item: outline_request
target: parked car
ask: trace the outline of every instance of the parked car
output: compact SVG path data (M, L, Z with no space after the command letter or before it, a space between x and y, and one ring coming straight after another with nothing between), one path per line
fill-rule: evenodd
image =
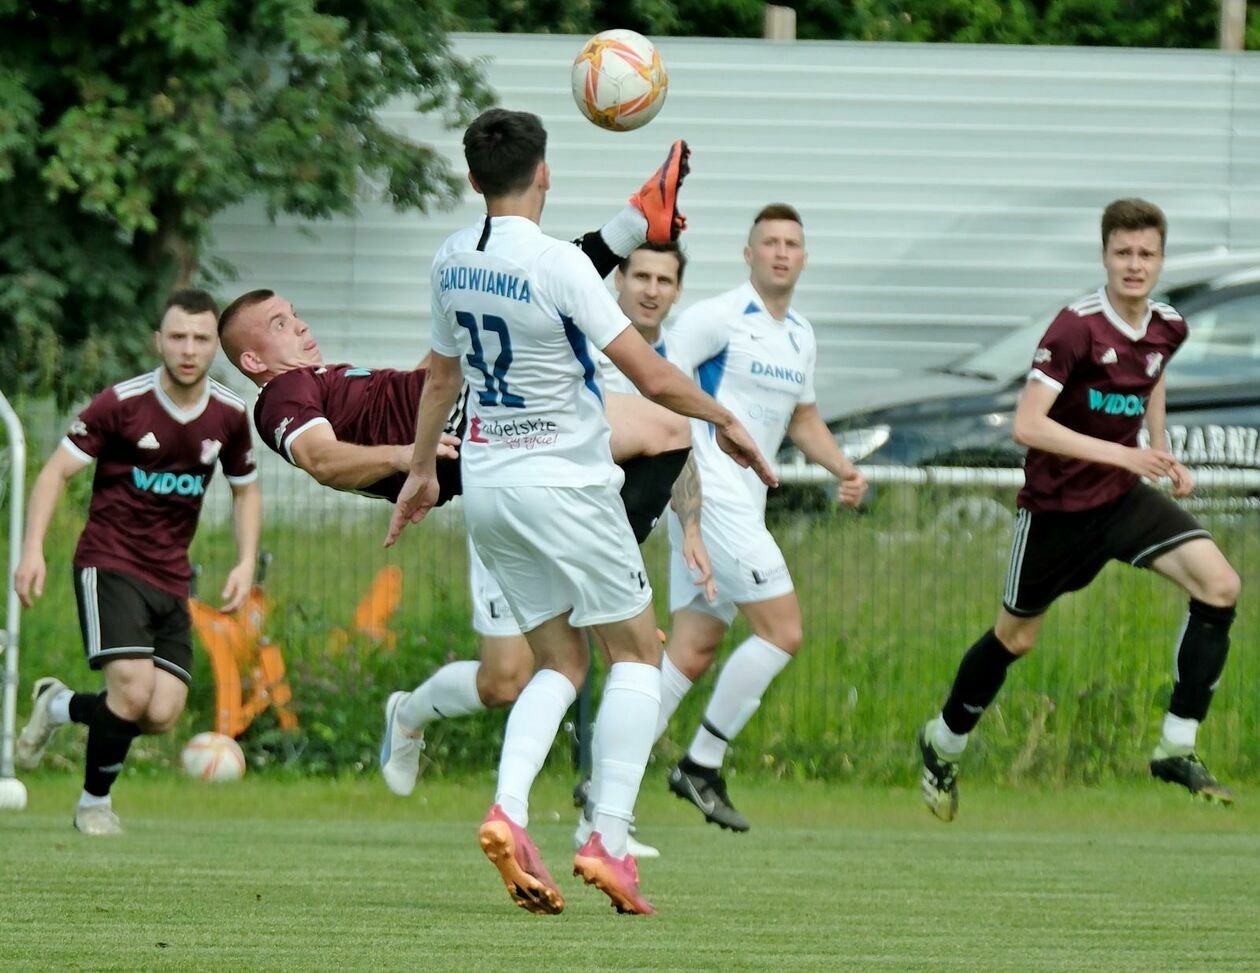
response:
M1174 305L1189 320L1190 335L1167 369L1167 432L1170 449L1187 465L1260 467L1260 252L1241 256L1253 264L1238 270L1239 254L1183 261L1165 273L1158 298ZM862 464L981 466L1018 466L1024 453L1010 438L1016 400L1024 385L1038 341L1059 309L1080 295L1069 295L1063 304L1035 318L989 348L944 366L908 377L900 389L885 389L882 401L860 411L831 418L828 423L851 459ZM780 462L799 460L799 453L789 445L780 453Z

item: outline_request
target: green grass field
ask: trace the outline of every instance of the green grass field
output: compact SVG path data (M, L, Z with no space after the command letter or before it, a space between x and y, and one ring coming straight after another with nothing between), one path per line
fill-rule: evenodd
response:
M651 768L639 810L643 838L660 845L664 857L641 866L643 887L661 911L655 918L618 917L601 894L568 877L573 817L566 778L550 777L537 785L531 829L569 901L563 916L535 918L514 907L476 845L475 828L492 792L488 774L468 782L424 782L411 800L394 800L377 780L252 780L216 788L171 775L127 777L117 787L116 806L129 833L118 839L84 839L69 826L79 782L66 773L31 776L28 811L0 816L0 969L6 971L491 971L960 971L1212 971L1260 969L1260 810L1246 799L1230 810L1197 805L1166 785L1143 783L1092 789L964 788L961 819L948 827L931 819L912 790L739 781L731 789L755 827L740 837L700 824L695 811L666 794L659 764Z

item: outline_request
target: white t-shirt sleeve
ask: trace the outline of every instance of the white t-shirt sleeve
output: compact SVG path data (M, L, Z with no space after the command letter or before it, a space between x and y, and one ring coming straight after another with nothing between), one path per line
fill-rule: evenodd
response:
M705 301L684 311L669 330L667 339L668 359L686 374L693 374L698 367L721 352L729 341L717 308L712 301Z
M431 284L432 289L430 346L433 351L446 357L458 357L461 353L455 334L455 325L446 311L439 297L439 279L435 271Z
M631 325L629 318L622 312L586 255L576 247L568 244L562 244L553 248L547 255L548 271L547 289L561 315L584 333L598 349L602 350Z

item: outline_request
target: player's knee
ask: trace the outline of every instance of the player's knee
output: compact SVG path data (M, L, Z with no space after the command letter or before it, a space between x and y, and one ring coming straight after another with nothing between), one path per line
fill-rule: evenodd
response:
M691 443L689 420L680 415L672 412L666 412L663 417L656 432L652 439L652 455L690 448Z
M489 669L483 664L477 675L477 692L483 704L488 708L496 708L512 705L532 676L532 670L527 665Z
M137 681L110 686L107 695L107 704L114 714L124 720L139 723L146 719L152 696L152 685Z
M771 643L789 655L795 655L802 645L803 639L802 625L798 622L777 626L772 638L768 639Z
M1237 601L1241 591L1241 579L1235 570L1227 564L1220 569L1208 580L1201 600L1213 605L1221 607L1233 606Z
M695 645L681 646L672 643L667 650L671 662L692 684L703 675L711 666L716 656L716 645Z
M1012 654L1018 656L1023 656L1031 652L1036 643L1037 635L1036 629L1029 627L1016 626L1003 631L995 631L995 635L1005 648Z

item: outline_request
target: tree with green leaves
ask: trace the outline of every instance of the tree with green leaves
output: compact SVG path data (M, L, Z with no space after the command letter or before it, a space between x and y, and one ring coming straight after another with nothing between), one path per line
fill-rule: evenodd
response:
M55 394L63 402L135 370L149 357L151 329L166 292L198 274L225 268L201 266L212 216L247 197L260 199L270 215L289 213L312 220L351 212L368 193L400 208L427 211L455 200L460 184L441 155L383 126L376 112L389 101L402 98L423 112L439 112L448 125L462 124L493 99L476 67L453 55L445 35L451 20L445 0L0 0L0 384L8 394Z

